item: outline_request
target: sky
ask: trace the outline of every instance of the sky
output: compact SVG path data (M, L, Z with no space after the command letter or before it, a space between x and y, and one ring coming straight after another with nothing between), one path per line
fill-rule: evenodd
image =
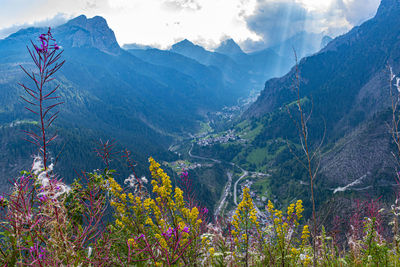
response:
M325 34L333 37L345 33L353 27L374 16L381 0L66 0L0 0L0 40L21 28L32 26L57 26L76 16L83 14L90 18L97 15L105 18L109 26L113 30L120 45L134 43L165 49L173 44L186 38L195 43L214 50L224 39L233 38L246 52L272 46L302 31Z

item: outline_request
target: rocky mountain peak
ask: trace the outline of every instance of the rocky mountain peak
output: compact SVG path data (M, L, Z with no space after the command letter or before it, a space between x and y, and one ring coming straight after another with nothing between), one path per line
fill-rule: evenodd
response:
M227 39L220 44L220 46L214 51L221 53L221 54L232 55L243 54L243 52L239 45L232 39L230 38L231 39Z
M116 39L113 31L109 28L107 23L105 19L99 16L88 19L85 15L81 15L69 21L65 24L57 28L57 30L62 37L61 40L61 44L64 46L79 47L93 47L110 54L118 54L121 50Z
M172 45L172 49L177 49L184 48L195 47L196 45L192 43L192 42L187 39L185 39L181 41L176 43L177 44Z

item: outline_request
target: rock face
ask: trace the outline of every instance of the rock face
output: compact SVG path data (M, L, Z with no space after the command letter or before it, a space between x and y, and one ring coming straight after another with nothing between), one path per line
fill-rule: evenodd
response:
M398 16L399 14L398 12L400 8L400 0L382 0L377 12L376 17L377 18L381 19L385 19L388 16L397 14Z
M238 44L232 39L228 39L224 41L220 44L220 46L214 51L216 52L230 56L234 56L244 54L244 53Z
M320 48L322 49L328 45L328 44L334 39L329 36L324 36L321 41L321 43Z
M61 34L61 38L60 42L62 46L79 47L84 47L88 48L91 47L96 48L103 52L111 54L120 54L120 48L116 40L114 32L109 28L105 19L99 16L96 16L90 19L83 15L82 15L71 20L67 23L57 28L56 32Z

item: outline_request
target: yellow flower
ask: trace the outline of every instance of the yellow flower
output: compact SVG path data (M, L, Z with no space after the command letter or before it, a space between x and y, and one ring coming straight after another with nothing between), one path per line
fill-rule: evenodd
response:
M296 213L298 221L302 216L302 213L304 210L302 203L302 200L298 200L296 203Z
M269 199L267 206L268 209L271 213L274 209L274 206L270 200Z
M215 250L212 246L209 250L210 255L213 256L215 252Z
M309 226L307 225L306 224L303 228L301 239L304 241L302 242L306 242L306 241L310 236Z
M118 219L116 219L115 224L120 227L123 228L126 226Z
M128 240L128 245L132 247L134 247L136 243L135 240L136 239L130 238Z
M154 225L152 219L149 217L148 216L145 223L149 225Z

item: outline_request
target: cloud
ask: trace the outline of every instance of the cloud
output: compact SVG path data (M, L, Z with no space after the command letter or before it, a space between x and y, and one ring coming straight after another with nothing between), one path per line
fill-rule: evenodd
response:
M246 22L249 29L258 35L262 36L262 40L254 41L250 39L243 41L241 44L245 50L257 50L275 45L303 31L314 33L322 33L333 37L346 32L355 26L372 17L375 13L379 5L380 0L323 0L318 1L304 0L257 0L257 4L254 13L245 17Z
M346 19L351 25L358 25L367 19L373 17L376 12L381 0L361 0L363 1L357 0L336 0L332 5L333 10L335 8L341 11L343 15Z
M202 7L197 1L193 0L168 0L164 2L164 6L168 9L175 10L173 11L186 10L194 10L192 11L200 10Z
M262 36L263 40L260 42L256 42L260 45L271 46L282 41L299 32L304 31L308 16L308 11L299 4L291 2L275 2L259 1L256 11L253 15L247 18L247 24L250 30L251 30Z
M4 28L0 28L0 39L2 39L10 35L11 34L16 32L21 29L31 27L55 27L62 24L66 23L71 17L63 13L59 13L54 16L55 17L44 19L45 20L36 21L32 23L28 23L12 25L12 26Z

